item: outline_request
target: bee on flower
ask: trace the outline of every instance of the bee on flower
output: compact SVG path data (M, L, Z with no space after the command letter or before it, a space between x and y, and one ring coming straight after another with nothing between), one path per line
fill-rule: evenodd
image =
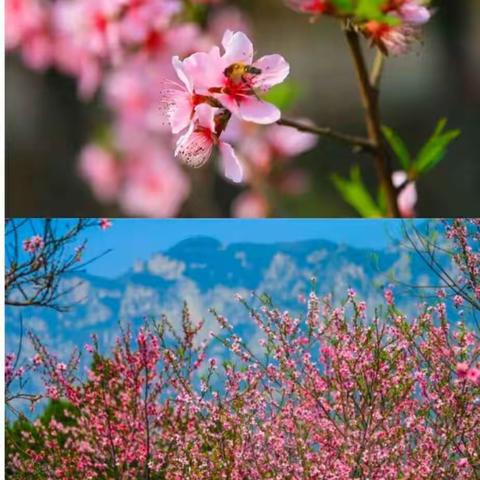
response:
M198 52L189 56L182 61L177 57L173 57L172 64L181 83L166 82L163 86L162 93L161 108L173 134L183 133L178 139L176 149L176 157L190 166L199 167L207 163L216 145L220 152L225 176L235 182L243 181L243 169L231 145L223 141L221 137L232 116L245 121L265 125L277 122L281 116L280 109L260 98L272 87L284 81L289 73L289 66L283 57L277 54L267 55L255 61L253 44L243 32L234 32L226 30L222 40L223 54L218 46L214 46L207 52Z

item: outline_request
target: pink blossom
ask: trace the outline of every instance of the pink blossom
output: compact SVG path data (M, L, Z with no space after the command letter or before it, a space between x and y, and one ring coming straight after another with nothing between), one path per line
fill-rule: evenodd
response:
M476 368L469 368L469 369L466 375L467 380L475 384L479 384L480 386L480 369Z
M275 166L276 162L286 163L288 159L297 156L314 147L317 142L317 136L310 134L306 134L291 128L277 125L270 125L265 127L242 121L235 117L231 117L223 135L225 140L234 144L240 158L244 161L246 168L245 177L247 182L255 175L268 175ZM276 178L278 188L286 193L303 192L308 182L303 173L298 170L282 172L282 175ZM247 137L249 141L243 141Z
M57 364L56 367L57 372L65 372L67 368L66 364L61 362Z
M330 0L287 0L287 4L293 9L302 13L307 13L316 15L326 13L331 13L335 10Z
M43 249L44 247L44 242L43 238L39 235L35 235L30 238L24 240L23 243L23 250L27 252L28 253L34 254L39 250Z
M280 191L288 195L299 195L303 194L307 192L309 188L311 183L311 179L309 173L305 170L298 168L294 168L284 173L279 180L278 187Z
M299 131L286 126L276 125L272 125L266 129L265 135L275 154L283 158L288 158L295 157L314 148L318 142L318 136L313 134ZM300 119L300 123L308 124L308 121Z
M213 40L214 43L220 43L226 30L241 31L248 35L250 32L250 26L245 14L239 8L231 6L226 6L212 11L209 17L208 31Z
M403 171L397 171L393 173L392 178L394 186L397 187L403 186L403 187L398 196L397 202L400 213L404 218L410 218L415 216L415 208L417 201L417 193L416 189L415 182L409 181L407 182L408 178L407 173Z
M142 215L152 217L170 217L176 214L189 193L189 184L187 178L167 153L154 144L146 143L142 146L135 145L130 152L126 152L125 163L125 175L127 180L119 194L119 203L128 214L135 215Z
M454 298L454 305L456 308L460 307L464 304L464 300L462 296L458 295L455 295Z
M249 191L247 191L240 194L234 201L232 207L232 216L239 218L263 218L268 216L269 207L264 197L256 193Z
M466 378L468 372L470 367L469 368L469 364L466 362L458 362L456 366L456 372L459 378Z
M225 116L223 109L213 108L206 104L202 104L197 106L194 117L187 132L178 139L175 156L185 163L196 168L201 166L208 161L212 154L214 147L218 146L220 154L222 166L225 176L235 182L240 182L243 178L243 168L234 151L231 145L219 139L220 137Z
M406 53L409 49L410 45L420 34L419 27L430 19L431 13L420 0L402 0L389 2L386 7L386 13L400 20L400 24L392 25L375 20L371 20L365 23L363 27L364 32L370 39L387 53L398 55Z
M42 358L39 354L35 354L33 358L32 357L32 362L34 366L38 366L42 364L43 362Z
M50 25L51 19L48 4L40 0L6 0L5 7L5 37L6 49L9 50L16 48L21 48L23 58L26 64L32 68L37 69L44 69L51 64L53 56L53 43L50 30Z
M176 55L172 60L172 64L179 79L181 80L182 84L167 80L164 81L161 87L161 108L171 128L173 134L179 133L188 127L194 114L194 109L197 104L202 101L202 97L195 95L192 82L189 76L185 73L184 65Z
M284 81L289 73L289 64L278 54L265 56L254 62L253 57L253 45L244 33L227 30L223 37L222 44L224 51L222 56L219 48L215 46L208 52L196 52L182 61L183 67L179 77L185 83L190 83L196 94L206 97L203 101L208 101L208 97L212 97L218 101L231 113L244 120L262 124L268 124L276 122L280 117L280 112L277 107L260 99L257 94L265 93L273 86ZM185 73L188 82L183 79Z
M259 99L256 92L265 93L273 86L283 82L289 73L289 64L278 54L264 56L253 63L253 45L246 35L241 32L226 31L222 41L225 52L221 59L219 66L223 75L223 81L219 92L214 95L228 110L244 120L262 124L273 123L280 119L280 111L274 106ZM215 88L216 84L211 86Z
M82 177L87 180L94 193L101 201L108 202L113 201L116 197L120 188L120 171L118 163L114 155L105 149L93 144L85 146L80 155L79 171Z
M385 301L387 302L387 305L392 306L394 305L394 297L393 292L390 288L386 288L388 289L385 289L384 294Z
M404 0L400 5L397 11L402 20L407 23L417 25L421 25L429 21L431 17L431 13L429 9L424 6L422 0Z
M99 226L101 230L106 230L110 228L111 228L112 224L111 220L107 218L101 218L99 221Z

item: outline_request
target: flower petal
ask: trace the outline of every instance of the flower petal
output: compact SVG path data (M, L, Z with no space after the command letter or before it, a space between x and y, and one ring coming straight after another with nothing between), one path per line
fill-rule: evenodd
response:
M211 106L205 103L198 105L195 109L195 119L201 127L206 128L212 132L216 131L215 130L215 114L217 113L218 109Z
M175 107L172 111L170 115L170 122L171 130L173 134L177 134L181 132L186 129L189 125L191 121L192 113L192 105L190 97L184 96L185 97L177 96L176 101Z
M416 187L415 182L408 182L403 188L399 195L397 200L400 213L402 217L409 218L415 216L415 207L418 199ZM400 187L407 181L408 177L405 171L397 171L392 174L392 181L395 187Z
M172 58L172 65L179 79L180 79L187 89L188 93L193 93L193 86L191 80L185 71L184 66L184 65L177 55Z
M226 31L223 38L222 43L226 53L222 57L225 67L235 63L240 63L250 65L253 60L253 44L243 32L232 33L231 31Z
M273 86L283 82L290 72L290 67L286 60L280 55L275 54L271 55L268 55L261 58L254 63L254 66L260 69L262 73L255 77L254 86L266 91Z
M238 183L242 181L243 177L243 168L239 160L236 155L234 150L230 144L223 142L219 142L219 148L221 156L222 167L223 167L225 176L234 182Z
M194 91L199 94L208 94L209 88L223 86L224 77L223 73L224 69L219 49L218 47L214 47L208 52L198 52L193 54L186 58L183 62L185 72L192 82Z
M211 137L204 132L198 131L193 131L193 133L183 140L177 147L175 154L177 158L187 165L196 168L203 166L209 159L212 153L214 143Z
M424 6L420 4L415 1L407 1L402 5L400 6L399 11L400 15L404 21L416 25L421 25L429 21L431 14L429 10Z
M243 120L261 124L271 124L277 122L281 117L281 113L279 109L272 104L262 101L255 97L247 97L242 100L238 107L239 115Z
M217 94L219 95L215 95L215 98L227 109L234 115L238 117L239 117L239 107L235 99L230 96L226 94Z

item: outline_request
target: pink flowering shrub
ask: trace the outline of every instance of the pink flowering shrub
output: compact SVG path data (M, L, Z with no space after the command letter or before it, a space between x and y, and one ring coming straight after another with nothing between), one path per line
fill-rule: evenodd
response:
M454 298L454 302L457 306L461 306L465 300L477 309L480 304L480 251L479 247L480 243L480 219L457 219L452 222L446 222L445 226L447 239L451 241L452 262L459 271L458 278L456 280L458 284L457 293Z
M320 298L311 292L304 316L294 316L266 304L258 310L249 308L251 320L261 334L258 346L237 336L226 318L216 315L222 331L211 340L223 344L230 359L219 366L219 359L209 356L207 343L196 339L202 325L193 325L185 308L181 332L177 334L166 320L139 331L134 339L129 331L119 338L110 355L103 356L95 342L85 347L92 360L85 380L76 376L71 366L60 363L33 338L39 355L36 362L44 373L46 398L66 400L70 408L62 413L68 422L52 418L47 422L34 421L32 431L23 431L26 447L18 451L11 443L8 467L12 478L135 478L328 479L366 478L375 479L471 479L480 476L479 396L480 392L480 341L478 334L463 325L451 327L440 304L425 307L416 318L407 319L393 303L373 314L352 290L340 306L333 307L328 297Z
M416 156L412 156L397 133L382 124L378 106L379 83L385 57L406 54L434 12L426 0L283 0L286 6L314 21L321 17L329 17L340 24L352 54L365 110L366 137L351 135L317 126L310 121L287 119L285 113L295 96L288 80L289 63L281 54L256 55L248 19L238 8L226 5L224 1L158 0L6 0L6 46L8 51L18 51L29 68L43 70L52 67L76 79L80 98L88 102L97 94L110 113L107 123L100 125L91 142L80 152L78 172L100 202L118 205L127 214L157 217L188 216L216 216L219 212L213 184L214 170L207 162L216 155L219 173L226 180L240 185L243 189L228 207L234 216L276 216L284 207L283 197L301 195L308 192L311 182L306 171L286 160L297 157L315 146L315 137L325 136L371 156L377 171L378 185L374 196L364 185L358 167L354 166L349 180L334 175L335 185L344 199L363 216L414 216L417 199L416 182L442 159L449 143L460 134L455 130L445 130L445 121L440 121L432 136ZM378 52L369 74L360 41L362 36ZM195 172L189 167L203 167L201 172Z

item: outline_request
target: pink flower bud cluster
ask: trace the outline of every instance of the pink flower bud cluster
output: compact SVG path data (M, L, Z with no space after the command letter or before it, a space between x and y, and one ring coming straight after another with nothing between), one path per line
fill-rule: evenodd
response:
M23 250L28 253L33 254L35 254L44 248L44 242L43 238L39 235L35 235L30 238L25 239L23 242Z

